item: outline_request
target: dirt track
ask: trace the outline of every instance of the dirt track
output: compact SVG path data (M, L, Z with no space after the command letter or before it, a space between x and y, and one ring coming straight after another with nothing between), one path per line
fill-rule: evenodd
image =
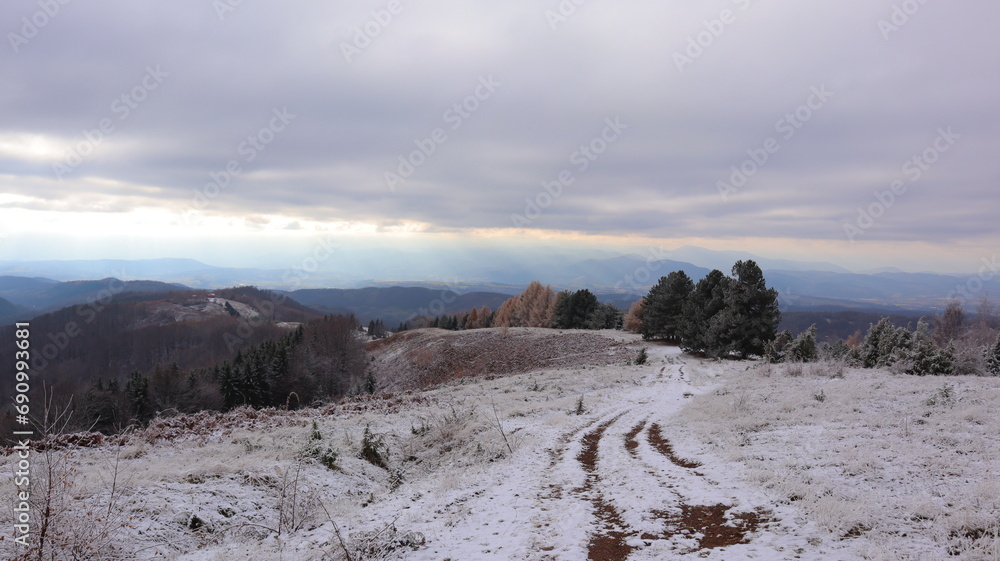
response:
M703 478L701 473L688 471L702 464L678 458L674 453L659 424L644 420L634 425L621 439L608 437L609 428L620 424L626 413L621 412L595 426L577 433L575 437L581 448L575 459L587 475L584 485L571 491L570 495L591 502L593 515L597 520L597 531L591 534L588 544L588 561L626 561L637 547L636 536L641 542L641 546L648 546L659 540L670 542L676 537L695 536L696 544L679 547L679 553L690 554L703 550L725 547L746 542L761 525L770 521L766 514L755 512L735 512L727 504L693 505L683 494L683 479L693 476ZM676 501L663 509L650 511L648 518L659 523L662 528L658 532L644 531L631 527L623 521L622 515L611 502L606 499L602 489L619 483L601 474L599 467L603 457L619 446L624 447L637 464L635 473L642 473L654 479L660 486L672 489ZM638 451L640 447L655 451L670 460L675 469L653 466L641 460Z

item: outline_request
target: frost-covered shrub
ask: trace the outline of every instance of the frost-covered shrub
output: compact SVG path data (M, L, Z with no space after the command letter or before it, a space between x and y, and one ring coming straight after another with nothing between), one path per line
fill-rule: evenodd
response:
M915 334L903 327L894 327L888 317L883 317L878 323L871 326L861 346L857 352L857 358L861 367L868 368L891 367L902 360L906 360L913 351ZM918 330L928 331L927 324L921 321L922 327L918 324Z
M847 361L849 358L852 350L845 341L841 339L832 344L828 343L823 343L820 347L819 355L821 359L829 361L836 361L840 362Z
M860 349L860 357L863 368L873 368L890 366L896 362L899 357L899 351L909 346L909 333L905 329L894 327L888 317L883 317L878 323L871 326Z
M1000 335L998 335L996 342L991 346L984 347L984 353L986 365L986 371L995 376L1000 376Z
M954 373L956 360L954 347L950 345L942 349L929 334L929 327L927 323L920 321L915 332L911 335L909 348L900 348L897 354L896 362L899 362L900 369L907 374L920 375L949 375Z
M786 350L792 339L790 331L786 329L777 334L775 339L765 344L765 357L769 363L783 363L786 357Z
M367 425L363 434L361 451L359 453L359 457L380 468L388 469L388 463L389 453L388 446L385 442L384 435L372 432Z
M764 355L767 361L772 363L793 362L816 362L819 358L819 349L816 338L816 328L815 324L794 338L788 330L784 330L777 335L774 340L765 344Z
M327 468L333 470L339 469L336 464L339 455L337 451L328 445L323 443L323 436L319 430L317 422L313 421L308 443L303 450L303 456L314 459Z
M647 351L645 347L642 347L635 360L635 365L642 365L646 363L648 359L648 355Z
M809 328L798 335L789 345L786 350L786 360L800 362L813 362L819 359L818 347L816 340L816 325L814 324Z

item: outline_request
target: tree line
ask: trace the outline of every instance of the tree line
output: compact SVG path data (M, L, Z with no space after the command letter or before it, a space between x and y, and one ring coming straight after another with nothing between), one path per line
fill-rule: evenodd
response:
M420 317L404 324L405 329L430 327L453 330L477 329L495 327L531 327L569 329L616 329L622 326L623 313L616 306L599 302L596 296L589 289L555 291L549 286L533 280L523 292L508 299L495 312L486 306L463 313L450 314L434 317Z
M675 271L659 279L646 296L632 305L624 318L624 328L641 333L644 339L656 339L678 344L687 352L698 353L713 357L736 356L743 358L763 355L767 344L774 339L781 316L778 306L778 292L768 287L760 267L752 260L736 262L732 268L732 276L727 276L718 270L713 270L696 283L682 271Z

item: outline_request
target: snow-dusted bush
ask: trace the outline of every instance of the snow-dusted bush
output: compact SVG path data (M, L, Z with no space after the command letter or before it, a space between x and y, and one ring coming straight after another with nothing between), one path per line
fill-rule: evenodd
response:
M647 349L644 347L642 347L635 360L635 365L642 365L646 363L648 359Z
M786 329L778 333L775 339L769 342L765 346L765 358L772 363L781 363L785 361L787 348L791 343L793 339L790 331Z
M816 325L814 324L809 328L798 335L790 344L786 350L786 360L801 362L813 362L818 360L819 356L816 338Z
M388 469L388 463L389 453L388 446L385 441L385 435L372 432L369 426L366 426L363 434L361 448L359 452L359 457L380 468Z
M905 339L907 344L895 348L892 354L893 358L892 363L899 370L907 374L918 375L950 375L955 373L955 351L951 345L942 349L930 335L928 323L920 320L916 330Z
M816 328L815 324L793 338L788 330L781 331L774 340L765 344L765 358L771 363L794 362L814 362L820 359L819 349L816 338Z
M338 469L336 464L339 454L334 448L324 443L323 435L319 430L317 422L314 419L308 443L303 450L304 456L315 460L329 469L334 470Z
M998 335L995 343L991 346L986 347L983 352L985 359L987 372L995 376L1000 376L1000 335Z

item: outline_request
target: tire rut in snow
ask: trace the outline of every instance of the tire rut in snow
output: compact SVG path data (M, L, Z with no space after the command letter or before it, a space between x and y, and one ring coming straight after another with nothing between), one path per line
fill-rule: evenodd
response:
M642 533L642 540L665 540L672 541L677 537L696 540L697 545L693 547L689 546L681 554L731 546L749 541L749 536L772 521L773 512L761 509L751 512L735 512L732 506L723 504L707 505L697 505L686 502L682 497L678 505L672 510L655 510L650 513L665 524L664 532L658 534ZM687 471L701 466L700 463L680 458L674 453L671 443L663 436L662 427L657 423L651 423L646 432L646 438L651 446L666 457L675 465L684 469L683 473L692 473ZM672 488L686 476L664 473L672 483L667 486ZM700 472L692 472L694 476L702 477Z
M606 430L625 413L623 413L603 423L582 438L583 447L577 458L587 475L584 485L579 491L581 495L589 499L594 507L594 512L600 523L598 530L591 537L588 547L588 561L625 561L634 548L626 543L626 538L630 534L619 513L603 496L597 488L600 478L597 473L598 448Z
M655 449L677 466L689 469L700 467L700 463L680 458L676 455L670 442L662 434L661 426L657 423L653 423L647 432L647 438L650 444Z
M625 436L625 447L633 457L638 457L637 449L639 444L636 438L639 433L645 428L646 421L645 420L638 423L630 429L630 430Z

